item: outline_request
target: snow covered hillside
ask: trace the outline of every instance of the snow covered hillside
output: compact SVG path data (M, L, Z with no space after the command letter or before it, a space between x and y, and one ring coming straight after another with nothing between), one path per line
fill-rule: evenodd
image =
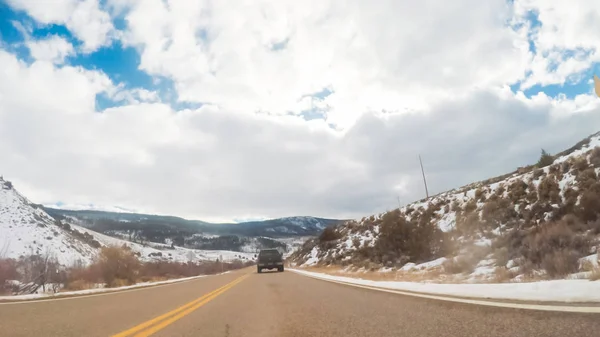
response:
M252 261L254 257L254 252L245 253L222 250L204 250L190 249L163 244L153 243L140 244L104 235L65 220L56 220L46 213L43 209L32 203L19 193L10 182L0 178L0 258L15 258L33 255L48 256L56 259L62 266L69 266L78 263L89 264L94 258L101 247L110 245L127 246L143 261L163 260L181 262L223 259L225 261L231 261L237 259L244 261Z
M404 273L429 272L433 275L457 275L462 280L479 281L484 280L513 281L535 278L589 277L599 275L596 251L599 243L600 224L600 132L580 142L573 147L554 156L543 153L538 164L520 168L512 173L452 190L380 215L375 215L325 230L319 238L309 240L291 257L298 266L335 265L350 269L395 271Z
M153 261L164 260L177 262L200 261L214 261L218 259L225 261L231 261L235 260L250 261L254 260L254 252L238 252L223 250L203 250L191 249L175 246L173 247L169 245L149 242L143 245L138 243L132 242L95 232L91 230L74 224L69 224L73 229L91 236L103 246L127 246L143 261Z
M10 182L0 178L0 257L15 258L31 255L47 255L54 256L62 265L69 265L79 261L89 263L95 255L97 248L91 240L85 240L76 236L70 231L58 225L53 218L41 209L36 207L23 196L16 191Z

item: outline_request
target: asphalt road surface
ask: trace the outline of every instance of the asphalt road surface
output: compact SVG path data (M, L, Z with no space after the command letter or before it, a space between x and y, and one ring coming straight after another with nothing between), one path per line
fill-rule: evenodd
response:
M0 304L0 336L16 337L21 336L107 336L126 337L130 336L249 337L342 336L346 337L361 336L438 336L459 337L478 336L491 337L498 336L523 337L544 336L600 336L600 314L577 314L498 308L438 301L363 289L309 278L289 271L257 274L255 269L245 269L223 275L206 277L191 281L143 289L94 296L16 304Z

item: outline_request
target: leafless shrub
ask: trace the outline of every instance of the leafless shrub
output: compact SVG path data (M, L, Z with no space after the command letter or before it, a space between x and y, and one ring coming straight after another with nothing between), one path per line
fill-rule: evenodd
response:
M600 147L596 147L591 151L589 159L591 165L597 168L598 167L600 167Z
M535 265L542 267L552 277L561 275L566 272L577 270L578 266L577 259L585 254L589 251L590 243L589 238L583 235L578 234L571 229L574 225L569 226L568 219L548 224L540 228L528 235L521 248L521 252L524 257Z
M117 286L118 280L123 280L130 284L134 284L140 269L140 263L136 256L127 247L109 246L101 249L98 259L96 262L100 270L103 280L108 287L112 287Z
M326 242L334 241L339 239L343 236L337 231L335 227L328 227L323 230L323 231L319 237L319 240L321 243Z
M548 175L543 179L538 186L538 199L541 201L553 204L561 202L560 195L560 189L558 184L552 176Z
M456 228L462 233L468 236L475 234L477 230L481 228L481 222L477 213L476 212L469 213L457 215L456 222Z
M554 251L543 257L541 265L542 267L547 273L551 278L562 277L566 276L570 274L578 271L579 264L578 261L580 254L576 251L568 249L563 249Z
M493 254L493 258L496 262L497 267L505 267L510 259L510 254L507 247L501 247L496 249L495 249Z
M2 258L0 261L0 294L11 292L13 289L7 282L11 280L16 280L20 279L20 275L17 269L17 261L13 259L6 259Z
M526 197L527 193L528 184L523 181L519 179L515 181L508 187L509 197L513 202L513 203L517 203L521 199Z
M528 193L526 199L530 204L532 204L538 201L538 195L536 190L532 188Z
M468 213L474 212L477 208L477 204L475 200L470 200L465 204L463 212Z
M473 272L478 262L478 260L468 255L462 255L446 260L442 265L445 272L451 274L459 274L463 273L465 274L469 274Z
M517 214L514 208L514 206L509 199L500 198L495 201L487 201L484 205L482 211L482 219L486 225L488 229L496 228L502 224L506 224L517 217Z
M541 169L537 169L533 171L533 179L536 180L542 176L543 174L544 176L544 171Z
M23 285L16 291L21 294L28 294L35 293L41 288L44 293L48 284L62 284L64 281L64 275L56 258L47 253L43 255L32 255L23 257L18 260L18 269L21 276L21 282Z
M480 187L475 190L475 199L478 200L485 199L485 191Z
M586 158L584 157L579 157L575 159L574 158L572 166L574 168L573 169L579 172L581 172L588 168L590 166L589 165Z
M563 174L565 174L569 172L571 168L571 161L569 160L567 160L561 163L561 169Z
M511 281L513 278L517 276L515 272L509 270L508 268L504 267L496 267L494 271L494 275L492 281L492 282L497 283L503 283Z
M580 218L585 221L594 221L598 219L598 212L600 212L600 195L594 191L589 190L584 192L581 196L578 213Z

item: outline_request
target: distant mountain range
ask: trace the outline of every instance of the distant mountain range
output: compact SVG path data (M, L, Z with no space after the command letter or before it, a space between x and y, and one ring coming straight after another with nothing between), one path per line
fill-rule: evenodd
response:
M99 232L120 231L135 232L145 236L151 241L155 241L158 237L173 238L179 235L185 236L200 235L215 236L232 235L250 237L259 237L282 238L315 236L328 226L339 224L345 220L328 219L305 216L290 217L268 220L237 223L211 223L198 220L189 220L173 216L169 216L89 210L66 210L41 206L46 212L55 218L74 220L80 225Z

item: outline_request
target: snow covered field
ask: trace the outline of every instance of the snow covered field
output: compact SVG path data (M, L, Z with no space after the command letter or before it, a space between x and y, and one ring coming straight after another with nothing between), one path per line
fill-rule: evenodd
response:
M145 245L124 240L105 235L77 225L71 224L72 228L84 233L88 233L104 246L113 245L121 246L126 245L139 254L142 261L168 260L177 262L200 261L214 261L217 259L221 259L226 262L235 260L252 261L255 253L249 253L229 251L211 250L202 250L190 249L176 246L172 248L168 245L151 242Z
M409 291L430 294L486 299L507 300L537 301L578 303L585 302L600 302L600 281L593 282L586 280L560 280L533 282L490 284L444 284L409 282L387 281L374 281L348 277L338 276L287 268L297 273L322 279L388 289Z

